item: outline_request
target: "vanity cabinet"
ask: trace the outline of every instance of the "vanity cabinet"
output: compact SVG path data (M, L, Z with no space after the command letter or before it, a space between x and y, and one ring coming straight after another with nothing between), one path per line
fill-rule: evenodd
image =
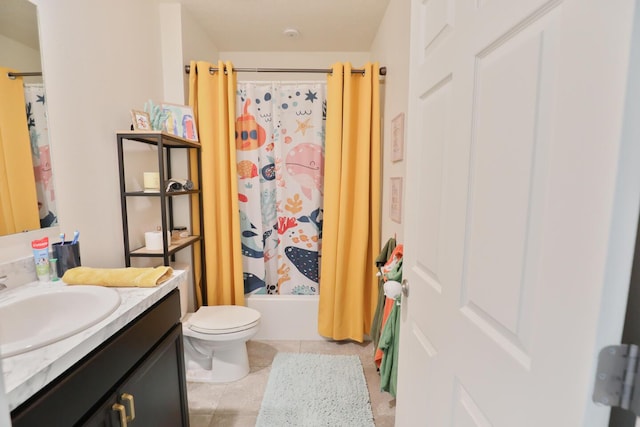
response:
M172 427L189 425L180 310L179 291L175 289L128 325L11 413L13 427L54 426L137 426Z
M166 184L169 178L172 178L171 164L171 153L175 150L187 150L195 153L197 160L197 170L198 182L202 182L200 151L202 146L198 143L160 131L132 131L117 133L117 141L122 215L124 242L125 262L127 267L131 266L131 257L158 257L163 258L164 264L168 266L172 255L186 247L191 247L195 242L200 241L200 259L204 259L204 242L201 236L192 235L170 243L166 232L173 230L174 225L173 214L173 197L191 197L191 215L197 209L200 230L204 230L202 206L202 192L198 189L174 191L167 191ZM127 200L134 197L158 198L160 202L160 214L162 227L163 245L163 250L149 250L144 247L136 248L130 248ZM159 181L160 185L160 190L155 192L141 191L127 191L125 183L125 152L123 145L126 141L132 141L157 147ZM202 265L202 277L204 282L205 276L204 265Z
M84 425L92 427L149 426L160 427L185 426L186 422L183 418L186 412L174 402L179 402L181 398L180 375L176 367L180 365L179 356L182 352L182 338L180 325L176 325L172 331L119 388L106 401Z

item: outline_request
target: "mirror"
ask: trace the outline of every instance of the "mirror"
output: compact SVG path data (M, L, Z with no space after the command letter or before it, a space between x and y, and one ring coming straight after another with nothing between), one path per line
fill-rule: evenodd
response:
M26 182L35 182L35 196L31 197L32 192L31 186L19 189L17 199L26 198L27 202L17 202L27 206L21 211L18 207L7 215L5 199L0 213L0 225L7 216L20 218L28 216L33 219L24 227L25 222L16 221L15 227L0 227L0 235L4 235L24 231L57 225L57 210L55 204L55 197L46 111L46 100L43 81L36 5L27 0L1 0L0 5L0 67L12 69L23 75L17 78L22 81L24 92L24 122L27 126L28 138L23 131L25 143L30 145L31 161L28 160L29 151L24 151L24 161L17 160L16 151L6 152L3 157L11 159L11 166L20 165L17 172L20 176L30 178L5 182L5 189L9 188L16 194L15 188ZM6 195L0 181L0 197ZM2 95L0 102L7 105L7 97ZM0 140L0 151L8 143ZM20 107L20 102L14 101L11 112L15 106ZM19 141L22 145L23 138L16 138L11 141ZM4 131L9 124L0 123ZM5 72L0 79L8 79ZM34 209L38 210L36 219ZM10 168L6 167L8 174Z

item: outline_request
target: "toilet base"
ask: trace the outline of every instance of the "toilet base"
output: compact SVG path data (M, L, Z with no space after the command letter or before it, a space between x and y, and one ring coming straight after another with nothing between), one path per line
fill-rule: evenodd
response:
M245 377L250 371L246 342L242 342L238 344L215 350L211 364L211 369L205 369L187 354L186 361L186 379L190 382L223 383L236 381Z

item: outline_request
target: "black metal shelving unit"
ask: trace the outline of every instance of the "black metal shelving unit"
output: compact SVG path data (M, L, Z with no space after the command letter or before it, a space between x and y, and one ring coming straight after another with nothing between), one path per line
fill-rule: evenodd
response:
M117 142L122 216L125 260L126 266L131 267L131 257L152 257L163 258L164 265L170 265L170 261L175 260L175 253L190 246L193 252L195 242L200 241L202 282L205 282L206 276L204 260L205 256L205 245L202 235L204 228L202 194L200 188L186 191L175 191L167 192L164 184L171 175L171 151L175 149L188 150L195 150L197 154L197 165L198 183L202 183L201 162L201 147L199 143L182 138L160 131L128 131L117 133ZM129 235L127 201L129 197L148 197L160 199L161 221L163 229L163 250L149 250L144 247L131 249ZM125 184L124 149L123 145L125 140L157 146L159 179L161 184L159 192L126 191ZM200 235L192 235L170 244L167 237L167 230L173 230L173 197L197 195L199 215ZM193 271L195 286L195 275Z

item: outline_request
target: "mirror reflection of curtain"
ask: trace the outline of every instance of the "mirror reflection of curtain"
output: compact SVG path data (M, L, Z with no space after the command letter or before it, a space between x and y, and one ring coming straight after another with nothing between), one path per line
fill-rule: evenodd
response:
M0 235L12 234L18 232L40 228L38 215L37 202L28 128L25 119L25 102L22 78L10 79L8 73L14 71L5 67L0 67L0 93L2 97L0 104Z
M40 223L40 227L49 227L57 224L57 211L55 203L55 195L53 181L47 120L45 102L45 96L44 85L40 83L25 84L24 93L26 105L27 123L31 145L31 151L38 203Z

